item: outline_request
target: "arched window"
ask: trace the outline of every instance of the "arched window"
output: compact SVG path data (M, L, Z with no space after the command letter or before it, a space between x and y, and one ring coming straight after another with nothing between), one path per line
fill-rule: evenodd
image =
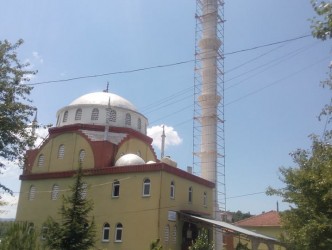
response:
M28 226L28 234L34 233L35 229L34 227L34 223L30 222Z
M43 226L41 230L41 238L42 240L46 240L48 232L48 227L44 226Z
M55 184L54 184L52 188L51 196L51 200L57 200L59 195L59 185Z
M175 185L174 181L171 181L170 190L170 198L173 199L175 198Z
M150 179L146 178L145 180L144 178L143 187L143 196L150 196L150 188L151 186Z
M60 122L60 114L59 116L58 114L57 119L56 125L59 126Z
M63 122L67 122L68 118L68 111L65 111L63 117Z
M115 228L115 242L122 242L122 231L123 227L121 223L118 223Z
M58 149L58 153L57 158L59 159L63 159L64 158L65 148L64 144L61 144Z
M109 120L112 122L116 122L116 117L117 115L116 110L110 109L109 114Z
M86 153L84 149L81 149L79 152L79 161L81 164L84 160Z
M28 198L28 200L34 200L35 199L36 191L36 187L32 185L30 187Z
M126 125L130 126L131 124L131 116L128 112L125 117L125 125Z
M80 108L79 107L76 111L75 116L75 120L81 120L82 114L82 109Z
M120 187L120 182L117 180L116 179L113 183L112 188L112 197L119 197Z
M44 154L40 154L38 158L37 166L39 167L43 167L44 165L45 158Z
M92 111L91 116L91 120L93 121L97 121L99 117L99 109L98 108L94 108Z
M142 119L138 118L137 125L137 129L140 130L141 130L141 125L142 127L141 121L141 120Z
M87 183L83 183L82 186L81 195L81 199L85 199L87 195L87 187L88 187Z
M193 188L191 187L189 187L188 196L188 202L191 203L192 203L193 192Z
M110 224L106 222L103 227L103 232L102 241L109 241L110 237L109 239L110 231Z
M170 229L169 225L166 225L164 229L164 242L167 243L169 242Z
M203 194L203 205L206 206L207 206L207 194L205 191Z

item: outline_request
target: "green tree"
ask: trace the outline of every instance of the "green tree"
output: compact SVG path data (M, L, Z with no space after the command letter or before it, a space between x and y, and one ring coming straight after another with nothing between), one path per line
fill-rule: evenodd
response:
M209 242L208 236L208 232L207 229L203 228L202 228L199 233L197 239L193 242L192 246L189 247L189 250L214 250L214 244Z
M325 250L332 249L332 154L332 146L324 140L320 140L316 137L313 137L311 150L298 150L291 154L296 167L280 168L281 179L286 186L281 189L268 188L267 194L272 195L278 195L282 197L284 201L291 204L290 210L284 211L281 215L282 228L285 232L284 242L288 245L288 249L300 250Z
M8 227L4 236L1 240L0 245L0 250L15 250L13 249L35 250L39 249L37 245L37 236L35 231L33 227L30 223L26 222L12 222Z
M324 40L331 38L332 38L332 4L329 0L329 2L318 0L311 0L311 3L318 17L314 17L311 21L312 25L311 24L312 32L313 36L319 39Z
M163 247L159 245L160 243L160 239L158 239L154 241L150 244L150 250L162 250Z
M248 247L248 243L242 244L244 243L239 242L236 247L235 250L250 250Z
M236 212L232 212L232 218L233 216L232 221L233 223L244 219L250 218L252 215L251 216L250 212L244 213L239 210Z
M83 181L83 175L81 167L80 167L77 173L74 184L71 188L72 195L63 198L63 204L60 210L61 222L57 222L50 216L44 224L44 229L47 229L44 236L46 242L45 245L51 249L58 250L86 250L93 247L95 243L95 228L94 219L90 220L89 218L89 214L93 209L93 203L85 198L86 187Z
M16 50L23 42L22 38L14 44L12 44L6 40L0 42L0 169L6 167L8 161L17 162L23 165L24 153L27 147L33 145L34 139L28 129L31 123L31 119L35 108L31 105L31 101L28 97L32 88L24 83L29 81L31 76L37 73L36 72L28 69L30 63L21 63L18 58ZM0 189L10 193L12 191L0 183Z

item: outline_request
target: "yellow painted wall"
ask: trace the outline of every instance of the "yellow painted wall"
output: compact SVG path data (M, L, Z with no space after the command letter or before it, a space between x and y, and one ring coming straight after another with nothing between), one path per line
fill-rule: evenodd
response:
M93 200L94 204L93 216L95 220L97 236L96 247L103 249L123 249L128 250L149 249L149 244L154 240L160 238L165 249L180 250L181 246L182 223L178 220L174 222L168 220L168 211L191 210L212 213L212 206L203 207L203 192L206 190L208 194L208 199L211 201L212 190L206 187L168 173L156 171L158 172L144 172L117 174L97 176L84 176L84 180L89 186L87 198ZM48 216L59 218L58 210L62 203L61 198L55 201L51 200L51 191L53 184L58 184L62 194L68 195L68 186L73 184L74 178L63 178L61 179L53 179L33 181L22 181L21 192L16 219L19 221L31 221L35 223L36 227L40 229L42 224ZM123 242L119 243L114 242L115 225L122 222L123 228ZM111 227L110 238L110 242L102 242L102 228L105 222L109 223ZM151 182L151 195L148 197L142 197L143 180L148 177ZM116 198L112 197L112 184L114 180L120 181L120 195ZM28 191L31 185L36 186L37 191L34 201L28 200ZM166 225L170 225L169 243L164 243L164 230ZM170 181L175 180L175 199L170 199ZM193 186L193 203L188 203L188 190L189 186ZM174 237L172 233L175 225L177 229L176 242L173 241Z
M154 154L151 150L150 146L144 142L140 140L133 138L124 142L119 148L116 156L115 161L119 159L123 154L127 154L130 153L139 155L138 152L140 152L140 156L145 162L152 161L156 161Z
M92 150L90 145L86 139L80 135L76 133L65 133L55 137L51 139L42 147L33 164L32 173L36 173L53 172L73 170L77 169L79 165L79 153L81 149L85 149L85 157L82 163L82 169L90 168L94 168L94 158ZM65 151L63 159L58 159L58 150L61 144L65 145ZM42 153L45 157L44 165L40 167L37 166L38 162L38 158Z

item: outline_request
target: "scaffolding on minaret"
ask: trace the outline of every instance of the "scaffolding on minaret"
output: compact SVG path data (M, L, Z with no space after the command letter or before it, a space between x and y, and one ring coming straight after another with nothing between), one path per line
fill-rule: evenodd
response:
M215 183L216 187L214 197L215 208L214 215L217 219L226 208L225 159L225 142L224 119L224 48L223 44L224 38L224 0L196 0L196 5L195 64L194 99L193 140L193 171L206 179Z

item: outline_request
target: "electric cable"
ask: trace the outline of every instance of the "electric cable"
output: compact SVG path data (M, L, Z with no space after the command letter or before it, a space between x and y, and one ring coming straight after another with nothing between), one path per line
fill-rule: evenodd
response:
M173 63L153 66L134 69L128 70L118 71L106 73L90 75L83 76L79 76L65 79L53 80L39 82L33 83L27 83L24 85L33 86L42 85L46 84L55 83L65 82L83 79L93 78L112 75L125 74L133 73L143 71L155 69L160 68L164 68L169 67L176 66L193 62L196 60L194 59L191 60L181 61ZM258 49L283 43L286 43L305 38L312 36L310 35L303 35L305 36L301 36L276 42L261 45L245 49L243 49L223 54L226 55L231 55L244 52Z

